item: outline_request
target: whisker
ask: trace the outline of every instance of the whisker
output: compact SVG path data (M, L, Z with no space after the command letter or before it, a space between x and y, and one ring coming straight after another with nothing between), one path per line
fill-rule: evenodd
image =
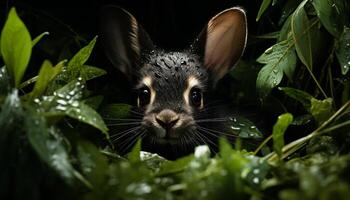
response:
M111 140L114 142L122 138L123 137L124 137L132 132L136 131L142 127L140 126L136 127L134 127L126 130L119 133L113 134L115 135L110 136ZM118 138L115 138L116 137Z
M140 121L143 119L139 118L141 119L132 118L128 119L129 118L102 118L106 120L117 121Z
M198 130L196 135L200 136L200 138L203 137L207 140L205 141L208 141L214 148L218 148L218 145L214 142L212 141L203 134L200 134L202 133ZM209 148L215 153L217 153L213 148ZM204 141L206 145L210 146L209 144Z
M197 123L210 122L227 122L228 121L227 117L226 119L210 119L196 120Z
M221 135L235 137L239 137L237 136L236 135L223 132L216 130L211 129L200 126L197 126L198 129L210 132L211 134L212 135L218 137L222 136ZM219 136L213 133L221 134L219 135Z
M120 150L122 151L126 151L136 142L136 138L138 138L140 136L141 132L136 133L135 135L133 135L127 139L123 141L120 145Z

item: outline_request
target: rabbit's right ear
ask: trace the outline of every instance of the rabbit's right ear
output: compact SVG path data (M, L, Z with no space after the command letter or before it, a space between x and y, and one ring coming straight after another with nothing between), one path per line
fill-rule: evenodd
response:
M140 68L140 60L141 54L153 50L153 44L147 33L144 30L138 23L134 16L125 10L119 7L113 6L104 6L100 11L100 37L105 50L107 56L113 65L115 67L125 74L130 80L133 76L132 74L136 68Z

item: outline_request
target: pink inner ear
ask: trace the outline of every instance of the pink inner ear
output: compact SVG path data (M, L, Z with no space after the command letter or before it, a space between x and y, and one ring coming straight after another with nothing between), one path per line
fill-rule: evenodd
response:
M205 49L204 61L204 65L215 75L215 79L218 80L224 76L235 64L241 56L244 50L246 42L247 34L246 16L243 10L239 8L231 8L220 13L209 21L207 28L207 37Z

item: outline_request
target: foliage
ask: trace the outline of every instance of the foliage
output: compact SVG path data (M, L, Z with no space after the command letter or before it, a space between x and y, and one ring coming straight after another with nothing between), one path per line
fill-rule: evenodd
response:
M42 39L50 36L46 31L32 40L29 32L13 7L10 11L0 37L1 58L4 64L0 72L0 199L185 199L226 199L231 196L240 199L347 199L350 193L349 171L350 167L349 146L350 107L348 73L350 65L349 51L349 3L345 0L296 1L292 0L263 0L256 20L264 20L270 7L281 6L284 10L278 22L278 30L272 30L275 39L269 48L254 59L242 61L230 76L246 84L232 101L240 103L246 101L257 103L262 109L268 110L273 122L267 129L259 129L249 120L243 117L235 117L230 121L233 132L238 139L235 147L222 137L219 142L219 152L213 158L207 146L198 146L193 154L171 161L154 154L140 150L142 141L138 140L130 153L124 156L116 154L112 145L100 145L98 141L110 144L112 131L108 119L128 119L133 111L129 104L104 104L103 97L88 89L88 84L107 73L103 69L86 64L98 39L96 37L68 60L61 59L56 63L44 59L36 76L29 75L28 70L35 70L31 62L33 46L40 44ZM259 139L265 136L253 153L248 149L240 148L239 142L248 139ZM251 86L255 84L260 103L250 99L258 96L247 94L251 91ZM269 104L273 104L274 109L270 109ZM247 75L248 79L238 73ZM304 135L299 135L300 129Z

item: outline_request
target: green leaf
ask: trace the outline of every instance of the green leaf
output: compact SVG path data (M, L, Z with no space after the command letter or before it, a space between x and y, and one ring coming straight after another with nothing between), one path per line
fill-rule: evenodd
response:
M278 42L280 42L288 39L291 38L291 23L292 15L287 18L287 19L284 23L282 27L279 35Z
M264 13L271 3L272 0L263 0L263 1L258 12L256 19L256 21L259 21L263 13Z
M270 92L272 88L276 87L281 81L283 77L284 72L291 80L292 78L296 64L296 57L293 45L288 42L290 41L283 41L276 44L271 47L264 52L257 60L259 62L266 65L262 68L258 74L256 85L259 92L262 97L266 96Z
M262 134L253 123L249 120L243 117L235 117L230 119L230 125L232 132L232 134L236 135L240 138L247 139L258 139L262 138Z
M31 38L29 33L27 29L24 24L18 16L16 12L15 8L11 8L8 17L1 34L1 53L6 66L8 71L14 82L15 87L19 86L20 83L29 62L31 54L32 46Z
M307 111L309 111L311 106L311 100L313 97L309 94L308 93L301 90L296 89L287 87L280 87L279 89L283 91L285 94L294 99L300 102L304 107Z
M131 151L127 156L127 158L131 161L129 162L133 162L135 163L140 162L140 158L141 146L141 139L138 139L138 140L134 146Z
M63 139L58 132L54 127L47 127L46 122L44 118L32 112L26 117L25 125L27 129L27 133L29 141L31 145L42 160L46 163L62 177L67 183L72 184L75 176L78 172L74 169L70 161L69 155L63 143Z
M97 39L97 35L88 45L82 48L79 52L74 55L72 59L68 62L67 69L68 77L71 78L67 81L70 81L80 76L81 71L84 67L84 64L88 59L95 45Z
M327 31L333 35L334 37L338 38L342 32L343 28L345 24L343 23L347 16L346 17L346 12L343 7L342 4L343 4L342 0L319 0L315 1L311 1L321 22Z
M162 164L158 173L156 174L159 176L169 175L179 173L183 171L187 168L189 163L194 159L194 157L193 155L189 155L178 159L174 161L169 161Z
M44 32L42 33L35 38L32 42L32 47L34 47L45 35L49 35L49 32Z
M85 79L86 80L90 80L101 76L106 74L107 72L105 70L92 66L87 65L83 65L81 69L81 77Z
M320 124L325 121L332 115L333 111L333 100L332 98L328 98L323 100L318 100L314 98L312 98L311 101L311 105L310 112L318 123L319 124Z
M102 102L104 97L101 95L96 96L90 97L84 100L83 103L84 103L89 106L95 110L97 110Z
M272 6L276 5L276 3L280 0L273 0L272 2Z
M344 27L344 30L339 39L337 42L336 55L340 65L342 74L345 75L349 71L350 65L350 28L346 27Z
M103 108L101 112L103 117L109 119L121 119L130 118L131 114L131 112L132 106L127 104L109 104Z
M31 99L33 99L43 94L45 91L49 83L61 72L63 67L63 63L60 63L54 67L52 67L52 64L47 60L45 60L41 67L40 71L32 92L31 93Z
M295 46L298 56L305 66L306 66L311 70L313 66L313 62L312 58L313 58L311 43L312 44L311 40L310 31L310 23L304 8L305 4L309 1L305 0L298 6L298 7L293 14L293 15L291 19L291 28L293 37L295 44Z
M280 158L282 155L282 149L284 145L284 134L288 127L292 122L293 121L293 117L290 113L286 113L279 116L277 121L273 127L273 148L274 150Z

